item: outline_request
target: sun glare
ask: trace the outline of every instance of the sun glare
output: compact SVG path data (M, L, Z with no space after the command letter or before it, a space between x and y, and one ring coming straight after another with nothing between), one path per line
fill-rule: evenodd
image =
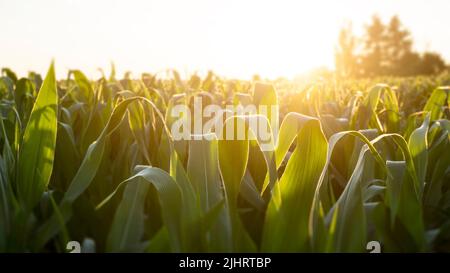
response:
M227 77L248 78L255 74L270 78L291 77L318 67L334 68L334 52L340 28L349 20L361 29L374 13L382 11L381 16L387 18L402 11L402 18L417 38L417 46L421 48L432 45L430 49L445 53L449 41L448 35L433 35L432 44L426 36L430 31L439 30L439 21L421 20L430 24L438 24L434 27L426 27L416 22L414 8L420 6L419 2L409 3L412 11L401 9L405 1L378 1L370 2L353 0L329 1L249 0L245 1L171 0L164 1L118 0L77 1L63 0L19 1L0 1L0 21L3 26L0 60L23 75L32 69L43 73L52 57L57 61L59 77L63 77L68 69L80 68L93 77L97 75L99 66L107 72L112 60L116 65L118 75L130 70L137 75L142 72L156 72L174 68L188 75L200 70L203 74L210 69Z

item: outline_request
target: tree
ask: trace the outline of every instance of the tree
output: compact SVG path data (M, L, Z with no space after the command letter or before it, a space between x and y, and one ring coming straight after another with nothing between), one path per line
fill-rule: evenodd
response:
M350 77L357 76L357 63L358 61L356 55L356 39L352 32L352 27L350 22L344 27L342 28L339 34L338 46L335 50L335 55L336 71L339 77Z
M431 74L435 74L440 72L446 69L446 65L444 60L443 59L439 54L430 52L425 52L422 57L421 60L421 64L419 68L418 69L418 73L427 75Z
M391 19L386 29L385 42L385 60L387 68L387 74L392 75L405 76L405 64L410 64L410 66L415 66L415 62L418 56L417 53L412 52L412 40L409 31L403 28L399 19L397 16L391 17Z
M374 15L372 18L372 21L370 25L366 26L366 35L364 39L364 47L361 58L362 62L362 74L365 76L372 76L381 75L385 74L385 66L387 65L385 62L385 27L381 20L378 16Z
M420 55L416 52L414 52L410 51L402 55L402 57L398 59L394 64L394 61L392 66L393 66L390 70L390 74L388 75L399 76L413 76L419 74L418 72L420 69L421 63L421 59Z

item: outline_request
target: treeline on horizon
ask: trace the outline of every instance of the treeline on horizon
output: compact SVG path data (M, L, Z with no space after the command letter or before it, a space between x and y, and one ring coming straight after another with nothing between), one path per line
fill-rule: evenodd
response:
M398 76L403 77L407 76L428 75L437 74L449 69L450 67L439 53L426 51L424 52L416 52L413 48L413 39L409 30L403 26L398 16L393 16L388 23L384 23L378 15L374 15L371 20L370 24L365 26L365 32L362 37L358 37L353 33L351 23L349 23L341 29L335 53L336 76L347 78L390 76Z

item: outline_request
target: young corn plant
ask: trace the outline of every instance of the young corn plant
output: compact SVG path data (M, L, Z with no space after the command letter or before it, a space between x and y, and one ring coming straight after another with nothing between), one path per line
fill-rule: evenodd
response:
M57 81L52 63L44 80L34 73L20 79L10 69L4 69L0 81L0 252L66 252L69 241L81 242L83 252L366 252L369 241L379 241L383 252L450 252L450 147L449 94L448 79L430 77L423 86L409 79L387 79L385 84L362 81L333 83L321 82L302 87L282 80L266 83L225 80L210 72L204 80L195 75L185 82L175 70L170 78L162 78L146 73L139 80L129 76L117 81L115 73L93 82L79 70L71 70L65 80ZM170 115L179 104L195 111L195 101L200 98L205 105L266 106L272 110L230 116L223 110L215 119L221 125L198 135L190 130L188 139L176 139L170 130L177 121ZM243 124L246 133L243 139L229 140L218 137L228 128L235 128L233 124ZM266 125L270 138L263 140L252 126L255 122ZM279 128L272 127L272 119L280 122Z

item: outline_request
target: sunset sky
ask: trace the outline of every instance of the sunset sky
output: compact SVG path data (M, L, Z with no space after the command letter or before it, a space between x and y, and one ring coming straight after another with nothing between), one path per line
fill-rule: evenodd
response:
M333 1L317 0L313 1L209 0L154 0L148 1L126 0L0 0L0 67L10 67L23 76L30 70L45 72L54 57L59 78L65 76L67 69L76 68L82 69L91 77L99 76L97 68L102 66L108 74L110 62L114 60L120 77L125 70L131 70L136 76L142 71L159 72L167 68L178 68L183 75L197 71L204 72L210 69L228 77L247 78L256 73L272 78L280 76L290 77L322 65L333 69L335 47L339 30L346 21L351 20L357 34L362 32L364 24L369 22L372 14L377 13L385 20L397 13L402 22L411 30L417 50L432 50L440 53L450 62L450 36L448 18L450 1L426 0L385 0L371 1L349 0Z

